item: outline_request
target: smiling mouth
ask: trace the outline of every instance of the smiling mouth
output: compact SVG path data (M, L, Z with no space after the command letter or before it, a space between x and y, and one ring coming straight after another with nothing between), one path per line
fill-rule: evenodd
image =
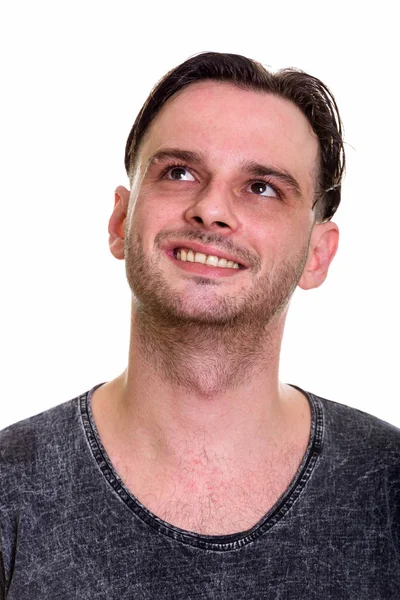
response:
M183 262L191 262L203 264L207 266L213 267L235 269L243 269L244 267L238 263L231 260L227 260L226 258L220 258L214 255L207 255L203 253L197 252L193 252L193 250L184 248L176 248L173 252L174 258Z

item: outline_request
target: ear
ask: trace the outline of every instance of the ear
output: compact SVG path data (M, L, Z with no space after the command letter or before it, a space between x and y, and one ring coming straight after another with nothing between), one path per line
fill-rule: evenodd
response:
M313 231L311 237L308 258L300 280L298 284L300 288L306 290L318 287L324 282L327 276L329 267L337 251L339 238L339 231L336 224L329 221L314 225Z
M114 209L110 219L108 228L109 236L109 244L110 250L114 257L118 259L124 259L124 239L125 235L124 228L128 207L130 194L129 190L122 186L118 186L115 191L115 200Z

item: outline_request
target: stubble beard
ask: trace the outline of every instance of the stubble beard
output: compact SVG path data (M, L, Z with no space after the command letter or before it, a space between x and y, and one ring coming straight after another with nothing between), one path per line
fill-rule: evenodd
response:
M125 258L127 279L133 295L135 330L133 334L139 342L142 357L163 379L167 379L171 384L204 396L212 396L243 385L257 372L268 368L268 348L272 355L274 351L272 330L277 319L287 306L303 271L308 253L308 242L298 255L276 267L273 274L266 274L257 278L256 273L260 266L257 262L253 262L254 285L249 289L233 296L220 296L211 289L213 281L198 276L192 283L198 291L183 299L181 294L171 288L159 264L160 252L154 252L152 259L145 256L141 239L137 232L130 230L125 240ZM196 295L204 295L205 285L207 299L201 298L201 302L196 301ZM205 240L205 235L192 234L191 238Z

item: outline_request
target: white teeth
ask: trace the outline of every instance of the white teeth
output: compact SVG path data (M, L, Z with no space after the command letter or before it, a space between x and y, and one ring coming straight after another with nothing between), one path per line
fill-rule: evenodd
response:
M206 260L206 255L202 253L196 252L194 259L194 262L201 263L201 264L205 264Z
M207 257L206 264L212 266L218 266L218 257L212 255Z
M223 258L219 258L213 254L208 256L203 253L197 252L195 253L191 250L186 250L181 248L175 252L175 256L177 260L200 263L215 267L239 269L239 264L233 261Z

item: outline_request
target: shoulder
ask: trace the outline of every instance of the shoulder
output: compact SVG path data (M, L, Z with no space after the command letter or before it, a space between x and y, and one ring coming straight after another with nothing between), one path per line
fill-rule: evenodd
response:
M62 468L66 458L73 448L80 423L80 401L85 395L74 398L33 416L12 424L0 431L0 490L18 489L22 482L27 483L37 481L47 473L49 474L55 471L55 463L58 463L58 468Z
M392 469L400 476L400 429L393 425L373 415L350 406L310 394L320 409L322 416L323 447L332 455L336 455L343 460L347 458L348 462L354 464L358 463L374 469Z
M39 447L47 445L61 433L66 434L66 425L69 425L74 419L77 407L77 403L81 397L80 396L72 400L69 400L35 415L12 424L8 426L0 431L0 461L6 457L12 457L16 460L25 458Z
M335 427L339 427L338 434L348 432L349 428L355 435L372 436L378 439L382 438L396 443L400 443L400 429L394 425L387 422L371 414L361 410L336 401L330 400L311 394L311 396L319 402L322 406L326 422Z

